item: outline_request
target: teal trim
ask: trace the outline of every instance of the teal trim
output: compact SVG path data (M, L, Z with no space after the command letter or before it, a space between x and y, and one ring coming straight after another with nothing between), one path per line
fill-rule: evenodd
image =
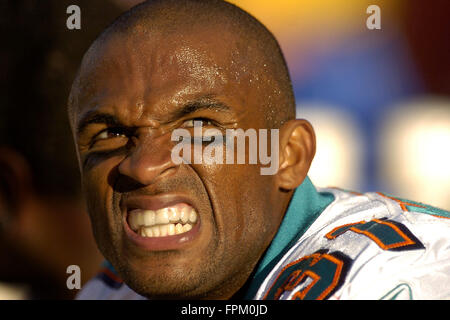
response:
M291 291L294 284L304 277L306 272L311 272L319 276L317 280L309 289L301 299L304 300L316 300L320 298L325 298L330 294L332 290L325 291L332 286L336 275L339 277L338 268L338 264L331 259L325 258L321 255L319 259L316 253L301 260L290 266L281 273L267 294L267 300L278 300L285 291ZM299 299L294 296L293 299Z
M261 284L276 264L282 257L297 241L306 231L322 212L335 198L332 193L324 192L318 192L308 177L307 177L301 185L295 190L287 211L278 231L262 259L259 263L246 295L245 299L252 299L259 288Z
M362 231L366 231L373 235L377 239L382 243L382 246L386 247L394 245L399 245L405 242L405 238L396 230L391 227L391 226L383 224L373 221L362 223L354 226L355 229ZM377 243L377 245L381 245Z
M110 271L117 276L118 276L118 274L110 262L106 260L103 261L101 266L104 268L110 269L108 270Z
M404 200L404 201L422 206L426 208L423 208L414 206L406 205L405 206L409 211L423 213L427 214L446 218L450 218L450 212L428 205L419 203L412 201Z
M450 212L442 209L438 208L422 203L414 201L401 198L384 193L383 194L392 198L394 198L403 202L408 211L422 213L446 218L450 218ZM409 203L414 205L408 205L405 203Z
M383 296L380 300L396 300L400 294L402 299L404 300L413 300L413 296L412 291L409 285L405 283L403 283L398 285L393 289ZM408 298L406 299L405 294Z

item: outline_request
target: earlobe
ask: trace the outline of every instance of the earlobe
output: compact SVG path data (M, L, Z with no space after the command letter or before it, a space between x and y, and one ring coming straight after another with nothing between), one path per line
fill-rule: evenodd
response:
M295 119L285 123L280 130L280 164L277 176L279 188L286 190L292 190L299 186L306 177L315 154L316 145L314 129L308 121L303 119Z

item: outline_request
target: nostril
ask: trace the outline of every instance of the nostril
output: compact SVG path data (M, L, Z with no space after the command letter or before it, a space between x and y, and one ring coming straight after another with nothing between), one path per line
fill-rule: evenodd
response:
M165 161L157 156L150 155L145 157L134 154L124 159L118 166L118 173L123 176L123 180L127 182L127 185L136 185L145 186L150 185L162 177L167 177L175 174L177 167L170 161Z
M114 190L116 192L121 193L125 193L144 188L146 186L127 176L122 175L118 174L120 175L111 183L110 184Z

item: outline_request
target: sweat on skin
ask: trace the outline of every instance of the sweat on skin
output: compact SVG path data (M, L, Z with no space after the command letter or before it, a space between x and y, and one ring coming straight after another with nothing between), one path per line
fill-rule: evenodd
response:
M201 121L194 121L194 134L192 138L189 131L185 129L175 129L171 135L171 140L180 142L173 147L171 155L172 160L175 164L188 163L200 164L204 162L207 164L244 164L247 160L249 164L257 164L259 162L264 165L268 164L271 166L259 168L262 175L273 175L278 171L279 149L279 129L271 129L269 135L266 129L259 129L258 132L254 129L250 128L245 131L242 129L226 129L224 134L219 129L208 129L203 132ZM248 138L248 153L246 149L246 138ZM270 156L268 153L268 142L270 145ZM207 142L209 142L205 148L202 147ZM237 153L237 158L235 163L235 153Z

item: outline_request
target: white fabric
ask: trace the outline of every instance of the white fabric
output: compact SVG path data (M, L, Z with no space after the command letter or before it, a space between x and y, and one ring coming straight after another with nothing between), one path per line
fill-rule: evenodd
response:
M336 200L326 208L320 216L281 260L268 276L256 294L255 299L262 299L270 288L282 269L288 264L301 258L312 254L320 249L326 249L330 252L337 251L342 252L352 260L350 268L341 287L328 298L335 299L450 299L450 219L417 212L404 211L398 202L376 193L357 195L335 189L318 189L331 192L336 196ZM423 245L424 249L397 251L384 250L366 235L348 231L331 240L324 236L337 227L352 223L384 218L403 224ZM302 287L295 288L290 292L285 292L281 299L291 299L295 292L305 287L304 283Z

